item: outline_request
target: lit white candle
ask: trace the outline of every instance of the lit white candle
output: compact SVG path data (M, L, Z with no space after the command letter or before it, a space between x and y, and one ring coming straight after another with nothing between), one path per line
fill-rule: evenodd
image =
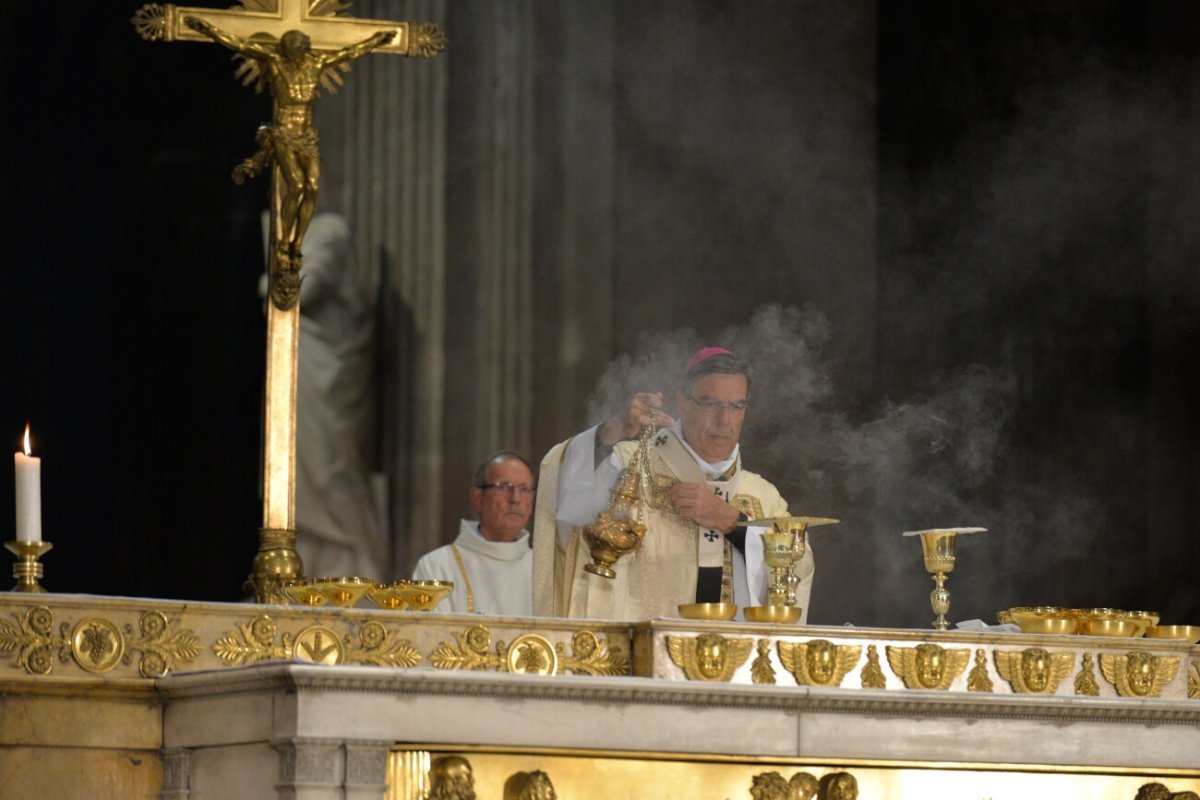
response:
M30 431L27 423L24 438L24 452L14 453L16 496L16 533L18 542L41 542L41 534L40 458L32 456L30 441Z

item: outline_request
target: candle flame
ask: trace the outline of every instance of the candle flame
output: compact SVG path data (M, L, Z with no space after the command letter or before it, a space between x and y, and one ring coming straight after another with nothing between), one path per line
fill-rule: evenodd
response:
M27 456L32 456L30 436L30 425L27 423L24 434L24 454Z

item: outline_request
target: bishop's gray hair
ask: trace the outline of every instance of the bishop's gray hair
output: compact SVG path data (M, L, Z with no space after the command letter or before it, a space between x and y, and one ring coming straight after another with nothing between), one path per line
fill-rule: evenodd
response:
M696 382L707 375L718 374L743 375L747 382L747 397L753 381L753 369L749 361L733 353L725 353L712 356L697 363L684 376L682 390L689 395Z

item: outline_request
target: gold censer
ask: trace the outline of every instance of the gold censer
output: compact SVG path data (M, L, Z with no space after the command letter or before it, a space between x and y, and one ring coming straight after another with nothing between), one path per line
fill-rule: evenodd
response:
M613 580L617 574L612 567L618 559L638 548L646 531L643 509L648 507L652 498L652 476L650 470L650 443L656 429L654 425L645 425L639 435L637 449L626 468L621 471L611 491L608 508L600 513L594 523L583 528L582 535L592 560L582 568L587 572Z
M935 588L930 595L931 607L936 616L932 623L934 630L946 630L950 627L946 616L950 607L950 591L944 587L948 575L955 568L955 545L957 535L984 532L985 528L971 527L905 531L904 536L920 536L923 550L923 559L926 570L930 572L935 583Z

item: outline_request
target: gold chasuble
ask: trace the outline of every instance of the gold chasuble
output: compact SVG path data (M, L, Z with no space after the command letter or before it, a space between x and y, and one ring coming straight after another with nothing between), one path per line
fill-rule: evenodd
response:
M563 520L558 511L568 493L591 490L570 485L562 467L572 444L592 452L594 429L554 447L541 462L534 537L534 614L576 618L635 620L678 616L678 605L695 601L699 566L724 566L724 592L737 589L735 600L740 607L764 604L767 578L757 537L762 528L748 527L745 568L741 570L742 554L733 551L724 537L674 513L665 491L676 482L705 483L750 519L787 516L787 504L772 483L736 465L718 480L708 480L671 428L660 430L654 438L651 463L655 487L653 503L644 512L647 531L639 547L615 563L616 578L604 578L582 569L591 559L581 534L585 520ZM611 457L618 464L604 463L596 469L606 491L618 469L627 466L636 449L636 441L618 442ZM797 565L797 603L806 611L814 570L811 549ZM608 467L608 481L601 476Z

